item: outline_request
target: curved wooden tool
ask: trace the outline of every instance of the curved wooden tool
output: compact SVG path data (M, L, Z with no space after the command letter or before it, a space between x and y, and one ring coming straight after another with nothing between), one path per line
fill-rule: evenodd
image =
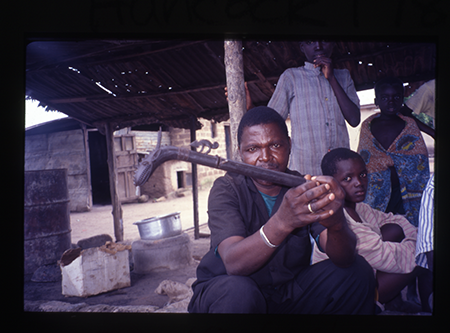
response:
M203 153L173 146L168 146L161 148L159 143L157 148L141 161L135 173L134 182L135 186L141 186L146 183L157 167L168 160L176 160L185 161L223 170L240 174L258 179L263 179L273 183L290 187L294 187L302 184L307 181L302 177L254 166L240 162L226 159L216 156L207 155L211 149L215 149L220 145L216 142L213 144L207 140L201 140L200 142L194 141L190 146L197 147L202 147L201 152L205 147L209 148L206 153Z

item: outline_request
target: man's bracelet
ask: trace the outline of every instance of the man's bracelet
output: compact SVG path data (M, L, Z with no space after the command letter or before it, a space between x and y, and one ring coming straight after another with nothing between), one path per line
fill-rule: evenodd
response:
M275 248L279 246L280 245L275 245L270 242L265 234L263 230L264 224L260 229L260 233L261 237L267 246L272 247L270 248Z

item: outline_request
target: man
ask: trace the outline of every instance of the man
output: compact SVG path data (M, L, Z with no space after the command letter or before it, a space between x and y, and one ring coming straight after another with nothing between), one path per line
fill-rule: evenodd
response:
M208 210L211 235L211 249L203 258L197 270L197 280L193 286L194 293L188 308L190 313L282 313L327 314L372 314L374 310L375 283L372 270L369 264L355 253L356 238L347 225L343 211L344 192L337 182L330 176L319 176L297 187L291 189L260 179L255 179L232 173L228 173L216 180L209 196ZM262 106L250 110L243 116L238 129L238 140L241 157L244 163L282 172L300 175L287 169L291 147L291 143L284 120L275 110ZM311 247L310 233L330 259L310 267ZM308 174L307 180L312 179Z
M292 133L292 154L289 168L304 174L310 174L321 175L320 165L322 157L330 150L340 147L350 148L346 121L353 127L359 126L360 120L359 100L350 73L345 69L334 69L331 57L335 43L330 41L302 41L299 46L306 58L305 66L286 69L280 77L275 90L268 104L272 108L281 114L285 120L290 114ZM248 106L252 105L250 94L247 89L246 97Z

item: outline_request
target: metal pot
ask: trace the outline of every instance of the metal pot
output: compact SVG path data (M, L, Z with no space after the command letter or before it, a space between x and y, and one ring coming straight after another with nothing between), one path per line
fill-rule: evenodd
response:
M139 233L142 240L155 240L170 237L176 236L181 234L182 228L181 230L180 212L176 212L170 214L158 216L146 219L132 223L138 226Z

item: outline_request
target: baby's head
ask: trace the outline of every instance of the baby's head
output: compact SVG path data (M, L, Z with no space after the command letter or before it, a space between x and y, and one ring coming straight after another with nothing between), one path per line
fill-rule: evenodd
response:
M368 182L366 165L363 159L358 153L346 148L337 148L327 153L323 158L321 164L322 174L334 177L344 189L346 193L346 202L361 202L365 199Z

